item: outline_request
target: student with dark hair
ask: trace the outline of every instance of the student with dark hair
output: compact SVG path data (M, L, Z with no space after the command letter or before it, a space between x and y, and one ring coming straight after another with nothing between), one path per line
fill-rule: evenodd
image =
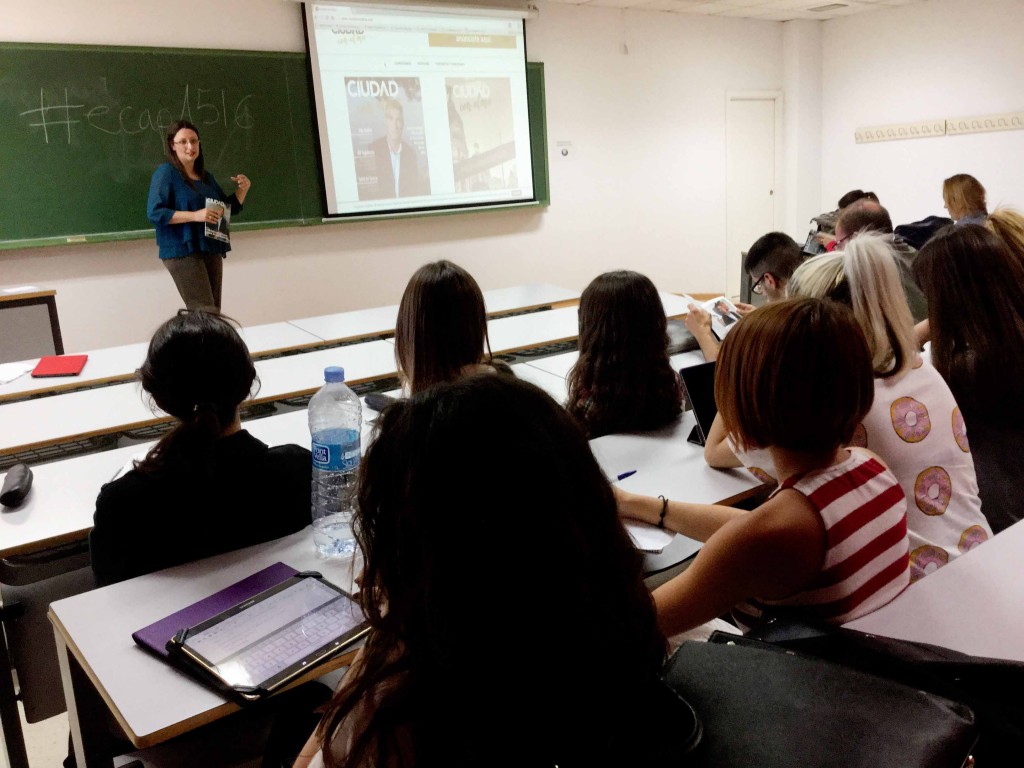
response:
M483 295L476 281L466 270L451 262L443 260L424 265L413 274L401 298L395 335L395 355L400 379L409 393L413 394L434 384L453 380L470 373L491 370L511 371L508 367L492 359L489 346L485 305Z
M221 307L223 260L230 249L230 244L205 235L207 224L217 224L222 216L217 208L207 206L207 199L214 199L225 204L233 215L239 214L252 182L243 174L230 177L238 186L234 194L226 195L211 173L207 172L197 127L184 119L169 125L165 137L165 152L168 160L156 169L152 177L147 204L147 216L155 226L160 259L171 275L186 308L219 311Z
M738 323L722 344L715 375L715 398L727 432L741 448L756 447L769 451L781 484L768 500L752 512L715 505L702 505L617 492L620 514L665 527L705 543L690 568L654 591L660 627L669 636L699 625L732 608L740 625L755 626L776 606L801 609L830 623L841 624L888 604L909 582L906 501L898 481L873 454L848 446L875 396L870 351L851 311L835 302L815 299L790 299L763 307Z
M584 289L579 306L579 358L569 374L567 408L591 438L611 433L654 430L672 422L682 411L682 391L678 376L671 366L667 349L667 322L663 306L654 284L646 276L630 271L613 271L598 276Z
M750 279L752 293L764 296L768 303L786 298L786 284L790 277L803 260L804 255L799 245L784 232L771 232L760 237L749 249L742 265ZM711 330L711 315L695 304L690 304L684 322L697 341L706 361L716 360L720 343ZM744 315L756 309L752 306L738 303L737 308Z
M844 194L839 200L837 204L837 208L840 212L854 203L864 199L879 203L879 197L873 192L856 189Z
M944 180L942 193L945 208L956 224L984 224L987 215L986 190L975 177L968 174L957 174Z
M245 344L227 318L204 311L182 311L157 329L138 377L156 407L178 419L175 425L130 472L103 486L97 499L90 544L93 570L102 585L274 539L299 530L310 523L311 452L294 444L270 448L240 427L239 406L250 395L257 373Z
M751 278L753 292L764 295L769 302L785 298L786 283L803 260L803 255L799 245L789 236L781 232L771 232L759 238L749 249L743 263L743 268Z
M913 264L918 252L899 236L895 234L891 218L887 210L876 202L865 200L859 200L841 213L836 225L836 250L842 251L851 240L861 234L871 233L883 235L889 243L899 271L901 284L914 322L919 323L927 319L927 302L921 290L914 280L912 274Z
M386 409L362 464L355 532L365 559L360 600L372 630L364 650L344 680L295 767L508 766L681 765L684 706L657 678L667 650L641 571L641 559L617 517L614 495L580 430L566 412L538 388L510 377L478 375L420 392ZM525 471L532 475L529 499L506 490L521 483Z
M1024 409L1021 405L1024 400L1024 263L995 235L977 224L951 227L935 236L922 250L915 264L915 274L928 298L932 363L947 381L962 410L976 469L984 513L996 533L1024 517L1020 503L1021 481L1024 475Z

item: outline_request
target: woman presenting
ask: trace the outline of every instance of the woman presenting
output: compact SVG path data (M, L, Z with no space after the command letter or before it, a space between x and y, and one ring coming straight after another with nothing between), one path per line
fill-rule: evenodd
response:
M230 177L237 185L237 191L230 196L226 195L213 176L206 171L198 133L194 125L186 121L177 121L169 126L164 143L168 160L153 173L147 204L147 216L155 225L160 258L170 273L187 308L220 311L223 259L230 248L229 242L206 235L207 224L217 225L221 218L221 209L208 207L207 198L222 202L235 215L240 212L251 182L244 174Z

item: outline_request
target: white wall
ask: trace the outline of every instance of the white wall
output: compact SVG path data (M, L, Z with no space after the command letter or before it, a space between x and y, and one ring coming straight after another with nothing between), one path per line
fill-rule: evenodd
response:
M423 262L445 256L470 269L484 289L543 281L580 289L600 271L625 266L647 273L665 290L718 291L724 287L725 229L725 95L727 90L773 90L782 86L782 25L777 23L540 3L540 17L527 23L528 58L546 63L552 206L546 211L484 213L406 221L375 222L237 233L225 268L224 308L246 325L397 302L409 274ZM278 0L187 0L135 2L116 0L5 0L2 36L9 41L289 50L304 50L298 4ZM70 351L142 340L179 305L172 282L157 259L153 240L0 252L0 285L38 284L56 288L65 344ZM572 141L569 157L561 157L554 143Z
M928 119L996 113L1024 109L1024 4L1018 0L931 0L925 3L851 16L824 23L823 112L823 181L821 210L831 209L840 195L853 188L876 190L897 224L944 213L941 192L942 179L958 172L974 174L987 189L990 209L1002 201L1024 208L1024 131L956 136L856 145L853 138L856 127Z
M810 20L796 20L783 24L784 88L784 133L785 137L783 178L784 182L783 216L778 228L802 243L807 233L809 220L820 213L822 157L822 22Z

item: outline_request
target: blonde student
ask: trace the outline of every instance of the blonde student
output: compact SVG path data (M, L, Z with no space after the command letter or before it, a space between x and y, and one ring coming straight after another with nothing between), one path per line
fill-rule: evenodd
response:
M691 567L654 591L660 627L671 636L705 623L731 609L742 627L754 625L776 606L796 607L830 623L843 623L873 611L896 597L910 583L905 498L898 481L875 456L858 448L846 448L871 405L874 389L869 348L850 310L834 302L815 299L791 299L763 307L739 323L722 344L716 372L715 395L727 434L740 446L766 449L773 459L781 485L766 502L753 511L617 492L620 514L666 527L706 543Z

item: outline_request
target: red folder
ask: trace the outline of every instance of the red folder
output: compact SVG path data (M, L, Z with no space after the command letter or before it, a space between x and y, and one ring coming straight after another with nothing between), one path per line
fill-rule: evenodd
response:
M79 375L85 366L88 355L77 355L44 356L31 373L32 377L50 377L73 376Z

